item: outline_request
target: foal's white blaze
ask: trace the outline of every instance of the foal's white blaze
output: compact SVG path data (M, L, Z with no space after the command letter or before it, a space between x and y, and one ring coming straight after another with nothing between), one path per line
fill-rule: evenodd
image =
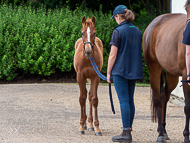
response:
M90 28L88 26L87 31L88 42L90 42ZM89 44L90 49L91 47L91 45Z

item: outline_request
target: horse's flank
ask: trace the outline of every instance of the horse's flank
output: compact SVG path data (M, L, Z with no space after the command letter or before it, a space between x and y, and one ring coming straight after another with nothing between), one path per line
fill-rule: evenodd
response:
M182 42L183 32L185 28L186 24L186 15L184 14L164 14L166 15L157 16L159 17L155 18L145 31L143 39L143 43L145 52L145 56L148 57L151 55L151 62L159 62L162 67L170 73L177 76L181 76L183 72L187 71L186 70L185 61L185 46ZM147 58L146 64L149 64L149 58ZM166 58L169 56L171 58ZM150 65L149 68L151 68ZM172 50L172 55L171 53Z

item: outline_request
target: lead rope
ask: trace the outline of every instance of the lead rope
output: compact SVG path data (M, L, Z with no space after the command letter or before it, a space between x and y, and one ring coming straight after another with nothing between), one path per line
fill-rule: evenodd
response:
M186 82L184 83L179 87L186 85L184 84L190 83L190 80L181 80L181 82ZM189 74L188 73L187 78L190 77L190 71Z
M99 77L103 80L107 80L107 77L106 77L100 73L100 72L92 56L92 54L89 58L92 65L95 71ZM111 83L109 83L109 94L110 98L111 108L114 115L115 113L113 102L111 88ZM112 76L111 79L112 81Z

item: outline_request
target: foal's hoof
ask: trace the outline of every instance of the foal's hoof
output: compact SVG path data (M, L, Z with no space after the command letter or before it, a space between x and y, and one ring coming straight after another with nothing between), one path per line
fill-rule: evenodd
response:
M95 135L98 136L102 136L102 133L100 132L95 132Z
M166 140L170 140L170 138L169 138L167 133L164 133L164 136Z
M84 130L87 130L87 126L83 126Z
M79 135L83 135L84 133L84 131L79 131L78 133Z
M156 142L167 143L166 140L165 136L160 136L158 137Z
M94 127L90 127L89 126L88 131L94 131Z

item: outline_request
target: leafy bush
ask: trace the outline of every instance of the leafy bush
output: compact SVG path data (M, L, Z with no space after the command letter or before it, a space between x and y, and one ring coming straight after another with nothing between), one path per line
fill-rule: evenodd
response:
M49 76L50 74L55 73L56 69L60 69L62 72L66 71L70 71L73 65L74 47L76 40L81 37L81 27L82 29L81 19L83 15L90 17L95 16L97 20L96 27L97 32L97 36L102 40L104 47L104 63L102 71L104 74L106 73L108 57L110 50L109 42L110 42L113 29L118 24L114 20L110 20L112 13L103 14L101 5L99 11L92 11L87 9L86 12L82 11L80 7L73 11L68 8L64 8L52 10L48 10L42 6L35 11L31 6L9 6L6 4L0 6L0 15L1 19L0 24L0 78L2 79L11 80L15 78L19 73L20 75L27 74L37 74L45 76ZM148 24L149 20L145 21L147 19L145 16L141 19L137 19L134 23L143 32ZM146 67L145 68L146 79L142 82L148 82L148 73Z
M79 33L80 30L78 26L74 27L74 23L72 21L73 19L77 19L75 15L73 18L71 11L67 9L63 9L60 11L48 11L48 13L45 12L45 9L41 8L36 11L32 11L31 7L20 7L22 6L12 8L5 5L0 7L1 22L0 23L1 27L0 40L1 38L0 45L1 52L0 59L0 78L6 78L7 80L11 80L19 74L15 72L18 70L24 73L38 74L47 76L55 72L56 67L64 71L69 71L72 66L72 58L74 53L73 49L76 38L75 36Z
M0 57L0 79L6 78L7 80L11 80L15 78L18 74L37 74L41 75L48 76L52 73L54 73L56 69L60 69L62 71L69 71L73 65L74 45L77 39L81 37L81 27L82 29L81 18L85 13L80 10L80 8L74 11L70 11L69 9L65 8L58 10L50 11L46 12L46 9L42 7L34 12L31 7L27 7L21 6L12 8L11 6L3 5L0 8L1 21L0 24L0 48L1 52ZM103 27L110 32L111 25L109 22L105 23L103 22L98 24L99 20L98 17L100 17L102 21L105 21L105 17L102 13L96 12L97 21L97 36L103 39L107 42L110 39L106 39L106 36L111 36L107 33L105 34L101 32ZM94 14L89 10L89 17ZM17 73L18 70L21 73ZM100 16L103 15L104 17Z

